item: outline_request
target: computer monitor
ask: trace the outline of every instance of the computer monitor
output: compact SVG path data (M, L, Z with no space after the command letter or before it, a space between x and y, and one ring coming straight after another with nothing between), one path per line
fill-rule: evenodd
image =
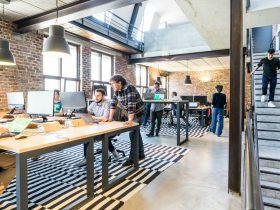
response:
M207 105L207 96L194 96L194 102L199 102L200 105Z
M69 110L73 112L80 113L87 113L87 106L85 94L83 91L79 91L81 92L61 92L60 95L63 111L66 112Z
M45 116L53 116L54 112L54 91L29 91L27 95L27 114L32 115L43 117L44 120L46 120Z
M193 96L180 96L182 100L188 100L189 102L193 102L194 100L193 101Z
M8 94L7 92L7 97L8 109L11 110L19 109L24 110L24 97L23 92L9 92Z

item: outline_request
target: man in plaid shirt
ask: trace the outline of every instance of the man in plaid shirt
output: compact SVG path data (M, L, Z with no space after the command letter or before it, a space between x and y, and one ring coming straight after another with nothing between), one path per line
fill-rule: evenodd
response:
M125 78L120 75L113 75L110 80L111 85L114 91L114 95L110 104L110 110L109 121L112 121L117 104L119 104L122 110L125 114L126 120L125 125L132 125L134 121L141 125L143 115L145 114L145 107L143 102L137 89L133 86L128 84ZM139 158L140 160L145 158L143 143L140 131L139 133ZM133 154L132 147L130 147L130 153L129 157L123 164L123 166L129 166L133 164ZM129 134L130 140L132 146L132 142L135 138L136 132L132 131Z

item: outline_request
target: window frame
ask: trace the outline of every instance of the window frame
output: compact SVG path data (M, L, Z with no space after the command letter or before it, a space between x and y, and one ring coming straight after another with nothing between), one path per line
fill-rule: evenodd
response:
M65 92L66 88L66 82L69 81L75 81L76 83L76 91L80 91L81 87L80 86L81 82L80 75L80 45L68 42L69 45L76 47L77 52L76 61L76 78L70 77L63 77L62 74L63 68L62 70L62 65L63 61L62 58L56 58L58 59L59 71L59 76L55 76L46 74L44 74L44 68L43 71L43 75L44 91L45 89L45 79L52 79L59 80L59 90L63 92ZM62 88L62 84L61 86L63 80L64 80L64 84Z
M136 75L136 70L138 65L140 68L140 80L139 84L141 85L137 85L137 82L135 86L138 90L138 88L140 89L139 93L141 97L144 92L144 90L148 88L148 67L143 65L137 64L135 70L136 79L138 75ZM142 77L141 70L142 72L142 67L144 67L146 72L146 85L142 85Z
M94 53L99 54L99 59L100 57L99 64L99 70L100 80L93 80L92 77L92 67L91 70L90 74L91 76L90 80L91 82L91 90L92 96L94 96L93 87L95 85L101 85L105 86L109 85L109 89L110 87L111 89L111 91L110 92L107 88L107 97L112 99L113 93L110 83L110 81L102 81L102 55L103 55L107 56L111 58L111 73L110 78L114 73L114 59L113 55L112 55L98 51L94 50L91 50L91 57L93 52ZM92 58L91 60L91 68L92 66ZM108 93L111 92L110 96Z

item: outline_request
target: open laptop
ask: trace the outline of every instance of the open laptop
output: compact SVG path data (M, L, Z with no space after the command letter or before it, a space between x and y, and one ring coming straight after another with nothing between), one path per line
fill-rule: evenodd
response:
M199 106L199 102L189 102L189 108L198 108Z
M87 113L75 113L75 118L81 118L88 124L97 124L100 122L97 120L93 119L91 114Z
M155 93L154 96L154 100L161 100L165 99L165 94L163 93Z
M154 95L156 94L152 93L143 93L143 99L146 100L154 100Z

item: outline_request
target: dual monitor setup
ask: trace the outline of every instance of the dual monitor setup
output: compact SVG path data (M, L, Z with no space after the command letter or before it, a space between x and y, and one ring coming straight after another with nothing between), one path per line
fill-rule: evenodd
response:
M26 107L26 113L32 116L41 117L46 121L46 116L54 116L54 91L28 91L27 94L27 102L25 108L24 97L24 92L13 92L7 93L8 108L11 114L16 110L24 110ZM63 110L72 112L87 113L87 106L85 94L84 92L60 92L60 98Z

